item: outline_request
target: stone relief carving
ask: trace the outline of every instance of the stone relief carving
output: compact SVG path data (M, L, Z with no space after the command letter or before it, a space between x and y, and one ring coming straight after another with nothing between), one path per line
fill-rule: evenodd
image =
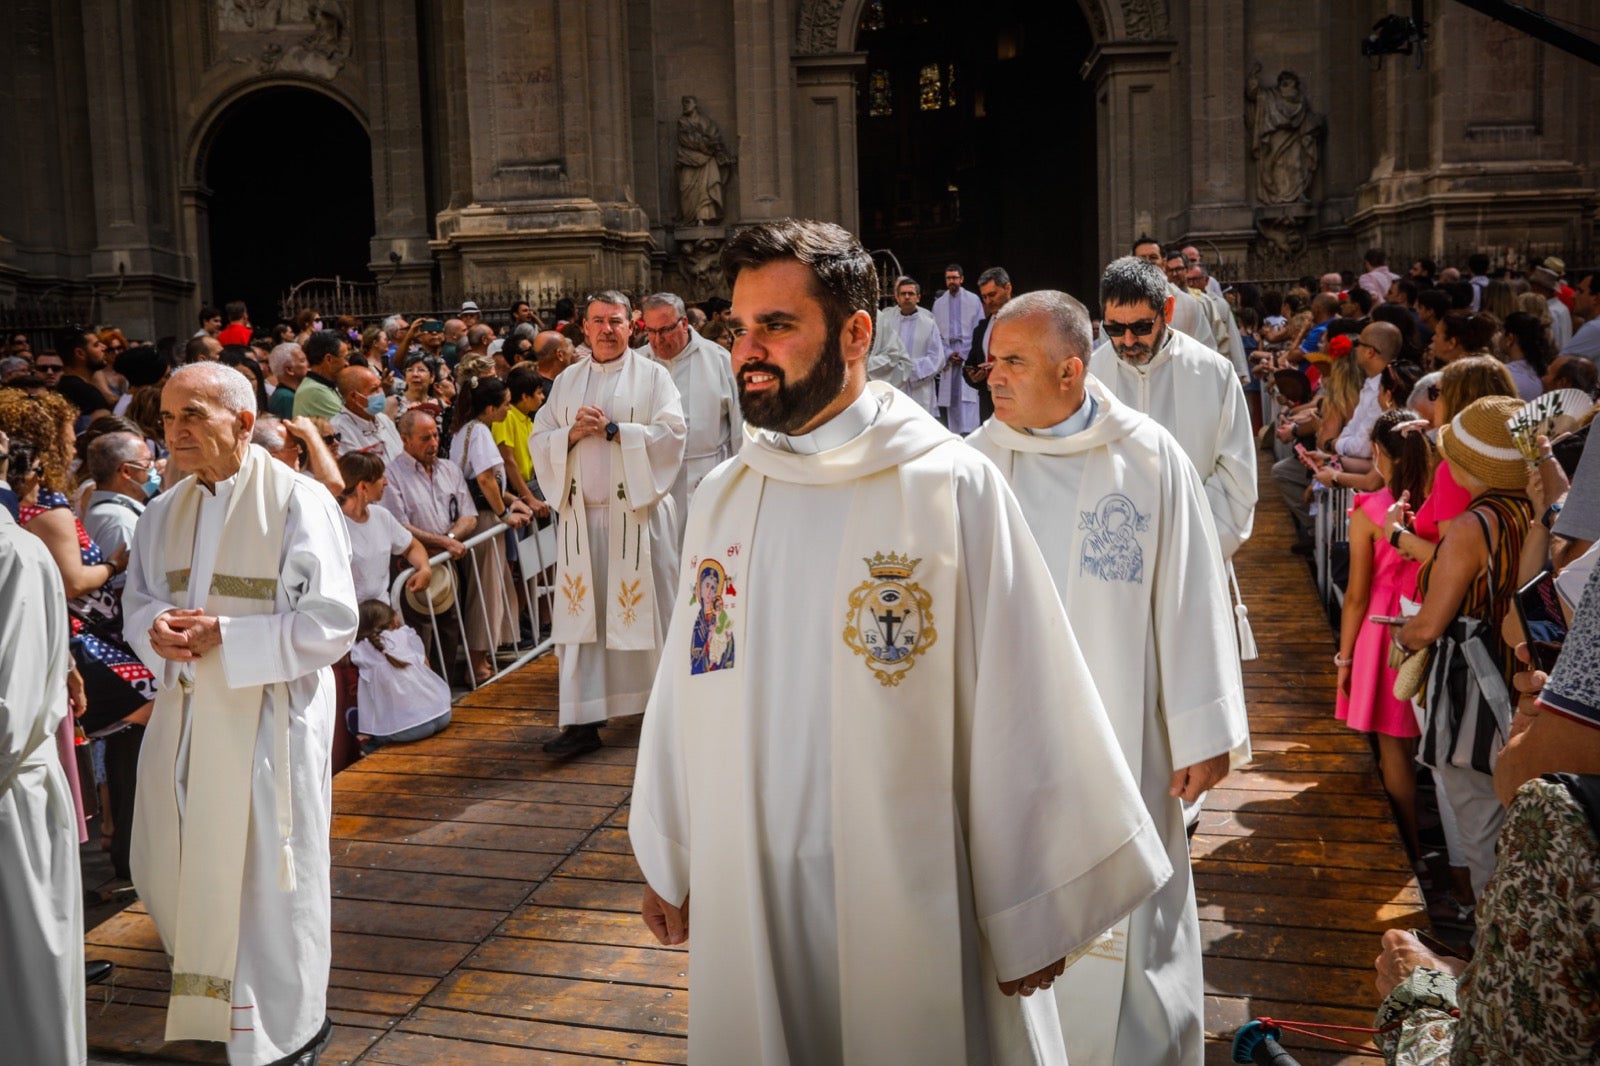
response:
M1126 38L1137 40L1162 38L1167 35L1169 24L1165 0L1122 0Z
M218 57L224 61L255 63L259 71L290 70L331 78L338 73L349 56L351 38L348 0L215 0Z
M721 132L716 123L700 112L696 97L687 95L682 98L682 112L677 123L676 167L679 196L679 223L692 226L719 222L724 214L724 173L736 160L729 154Z
M1325 117L1313 111L1298 74L1287 69L1279 73L1275 83L1264 87L1259 80L1263 65L1257 60L1246 81L1245 96L1251 107L1251 155L1255 162L1254 192L1257 205L1257 228L1273 246L1284 252L1296 252L1304 243L1304 229L1314 214L1310 198L1311 183L1320 164L1321 139L1325 131Z
M692 241L685 241L679 244L676 259L677 272L683 281L679 295L688 302L697 302L718 294L722 287L722 277L720 263L723 241L714 237L702 237Z
M844 4L842 0L812 0L812 2L803 2L797 18L796 33L796 51L801 54L826 54L838 51L838 32Z

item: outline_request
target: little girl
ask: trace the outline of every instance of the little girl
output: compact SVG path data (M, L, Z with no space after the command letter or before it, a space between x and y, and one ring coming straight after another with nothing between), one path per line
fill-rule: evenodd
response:
M360 602L357 639L349 654L359 673L357 706L350 709L350 729L358 735L365 755L388 743L420 740L442 731L451 721L451 696L448 684L427 665L425 649L416 631L404 625L387 602L374 599Z

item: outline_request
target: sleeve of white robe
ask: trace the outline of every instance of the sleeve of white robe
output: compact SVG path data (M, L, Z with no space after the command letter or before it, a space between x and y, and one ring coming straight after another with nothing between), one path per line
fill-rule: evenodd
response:
M872 347L869 352L868 375L874 380L884 381L898 389L904 389L915 376L912 371L912 360L898 336L897 332L884 327L885 317L880 315L874 319L875 334Z
M169 662L155 652L148 638L148 632L158 616L181 606L167 600L165 592L157 589L155 568L161 560L159 544L166 531L166 512L176 498L173 494L162 494L150 503L137 526L130 552L123 596L123 637L130 648L152 672L163 687L174 685L180 664Z
M926 335L926 341L920 353L912 353L910 381L921 382L931 378L943 368L947 359L937 323Z
M69 633L64 589L58 570L41 541L21 529L8 514L0 515L0 605L0 653L4 677L0 685L0 796L7 791L23 760L44 744L54 744L54 734L67 710L65 682Z
M683 416L680 395L670 375L657 366L649 399L649 422L619 422L617 437L622 449L623 486L628 507L635 510L653 505L671 491L683 459L687 438L687 426Z
M235 688L292 681L336 662L349 650L357 629L357 605L350 561L351 549L343 516L333 498L319 485L298 477L291 493L284 534L280 575L281 591L291 608L288 612L224 618L220 619L222 642L219 648L228 685Z
M544 490L547 502L561 515L572 511L573 503L568 488L569 483L568 460L571 451L570 424L561 422L558 412L565 406L581 406L581 389L574 403L558 403L557 399L574 386L578 376L569 370L557 378L552 388L552 395L535 413L529 448L537 482Z
M1250 536L1258 493L1256 450L1244 393L1237 379L1232 377L1222 385L1215 448L1216 464L1209 476L1204 479L1204 489L1216 527L1217 535L1224 559L1230 559Z
M727 427L730 455L737 454L742 445L743 437L742 411L739 405L736 380L733 375L730 352L725 359L720 351L720 345L716 345L718 360L718 382L721 393L722 416Z
M1157 554L1152 615L1156 646L1157 684L1173 768L1187 767L1230 751L1235 768L1250 757L1249 730L1237 660L1230 592L1198 475L1174 439L1168 437L1162 441L1163 514L1161 540Z
M1071 954L1110 927L1156 891L1173 873L1162 844L1124 761L1045 564L1011 492L991 463L980 460L957 475L962 569L952 635L957 643L957 801L966 835L975 908L1000 981L1018 979Z
M690 891L690 859L689 780L686 772L679 709L682 702L674 691L677 672L667 656L663 656L645 713L640 738L640 751L650 755L637 761L629 818L629 837L634 856L650 887L670 905L680 907ZM687 647L688 637L683 631L686 613L674 610L663 648Z

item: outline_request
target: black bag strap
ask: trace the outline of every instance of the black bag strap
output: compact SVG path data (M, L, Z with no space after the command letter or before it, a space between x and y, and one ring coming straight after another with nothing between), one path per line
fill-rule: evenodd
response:
M1477 520L1485 541L1487 561L1487 587L1489 615L1492 619L1495 615L1494 604L1497 586L1494 559L1494 543L1491 537L1487 520L1483 514L1474 507L1468 512Z

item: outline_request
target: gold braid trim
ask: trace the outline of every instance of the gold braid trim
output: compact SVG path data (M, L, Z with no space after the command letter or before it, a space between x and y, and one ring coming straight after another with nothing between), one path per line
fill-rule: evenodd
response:
M250 578L218 573L213 576L210 588L212 594L242 599L266 600L270 601L274 600L278 581L271 578Z
M188 996L210 998L231 1004L231 980L208 975L193 973L173 973L171 997Z
M169 590L174 593L186 592L189 587L190 570L186 568L179 570L168 571L166 576Z

